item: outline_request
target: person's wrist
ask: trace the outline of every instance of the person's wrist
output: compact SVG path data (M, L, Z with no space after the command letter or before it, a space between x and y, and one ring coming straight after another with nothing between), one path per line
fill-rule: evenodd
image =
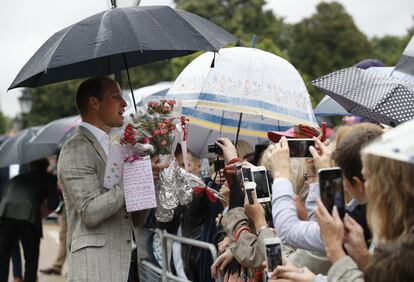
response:
M335 246L337 247L327 248L327 255L331 262L334 263L336 262L346 255L342 247L343 246Z
M263 230L266 226L267 228L267 221L261 218L259 219L254 220L254 223L256 231L259 232L259 230Z
M366 269L370 261L371 257L371 253L366 249L362 250L360 255L356 258L354 259L356 262L360 270L361 269L363 271Z

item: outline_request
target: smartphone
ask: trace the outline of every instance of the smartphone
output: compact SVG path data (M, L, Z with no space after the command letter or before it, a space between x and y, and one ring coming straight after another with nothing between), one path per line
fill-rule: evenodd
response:
M312 158L312 156L309 150L310 145L311 146L315 146L315 141L312 139L287 139L291 158Z
M318 172L320 187L320 191L321 199L328 211L332 214L333 207L336 206L342 219L344 217L345 211L344 190L343 185L342 172L339 167L332 167L334 168L320 169Z
M247 198L250 205L254 204L254 200L253 197L252 192L256 192L256 188L257 186L255 182L245 181L244 184L244 190Z
M268 275L279 265L283 265L282 245L281 241L279 237L274 237L272 238L264 238L265 250L267 266L267 269Z
M252 181L256 183L256 193L258 202L270 202L271 200L271 196L268 178L266 168L263 166L260 166L256 167L252 167L250 168L252 177Z
M242 174L243 180L246 180L247 179L250 183L252 180L251 168L249 167L242 167Z

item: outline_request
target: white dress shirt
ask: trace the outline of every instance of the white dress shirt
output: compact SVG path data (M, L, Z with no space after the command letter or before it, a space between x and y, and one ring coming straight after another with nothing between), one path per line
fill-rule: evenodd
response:
M109 148L109 142L110 136L104 131L89 123L85 122L81 122L80 126L82 126L89 130L96 138L104 151L106 154L106 156L108 156Z

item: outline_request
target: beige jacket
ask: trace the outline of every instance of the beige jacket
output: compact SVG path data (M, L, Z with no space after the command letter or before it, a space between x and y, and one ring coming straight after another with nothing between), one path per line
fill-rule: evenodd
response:
M248 232L242 232L239 237L239 241L234 241L234 235L241 226L248 226L248 218L243 208L239 207L240 208L234 208L228 211L223 217L222 222L224 229L231 240L230 249L235 259L244 267L255 268L259 268L265 260L265 248L263 239L277 236L276 235L273 229L266 228L260 231L258 235Z
M133 228L131 216L126 212L124 195L122 186L117 186L109 190L103 187L103 182L107 157L94 135L87 128L79 127L77 133L63 145L59 158L58 169L58 178L61 185L66 206L68 229L67 238L68 258L68 266L67 281L127 281L131 256L131 243ZM146 210L137 214L138 220L137 224L143 224L146 217Z

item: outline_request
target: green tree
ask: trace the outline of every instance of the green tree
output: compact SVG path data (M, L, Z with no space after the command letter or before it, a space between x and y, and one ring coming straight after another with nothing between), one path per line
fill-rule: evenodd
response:
M380 38L375 36L371 41L373 49L373 57L380 60L387 66L392 66L396 64L400 57L404 49L406 44L404 38L405 37L391 36L385 36Z
M242 45L250 46L250 41L253 34L256 34L258 43L266 38L270 39L280 50L284 50L287 46L287 41L284 33L285 29L285 25L282 18L277 17L271 10L264 10L265 0L205 0L201 1L189 0L175 0L177 8L185 10L206 18L223 28L237 36L241 39Z
M53 120L60 118L78 114L78 112L75 103L75 95L80 81L77 80L58 83L34 89L29 89L33 99L33 103L31 111L29 115L29 122L30 126L45 124Z
M356 26L351 16L347 13L342 5L336 2L328 3L321 2L318 6L315 14L308 18L303 19L300 23L294 25L291 30L291 40L289 45L288 54L293 64L302 71L309 75L310 79L316 78L333 71L343 68L351 66L363 59L369 58L372 51L370 43L367 38Z
M6 116L0 111L0 134L4 134L10 129L11 125L11 119Z

